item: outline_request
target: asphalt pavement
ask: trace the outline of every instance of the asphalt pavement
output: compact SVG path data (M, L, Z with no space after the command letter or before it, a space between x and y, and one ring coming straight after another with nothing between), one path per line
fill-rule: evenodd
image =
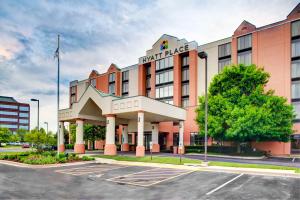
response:
M180 171L173 169L167 169L146 167L128 166L120 166L104 164L88 164L80 166L65 167L42 169L31 169L14 167L0 164L0 199L88 199L145 199L149 200L164 199L224 199L228 200L243 199L300 199L300 178L277 177L241 174L237 173L203 172L205 171Z

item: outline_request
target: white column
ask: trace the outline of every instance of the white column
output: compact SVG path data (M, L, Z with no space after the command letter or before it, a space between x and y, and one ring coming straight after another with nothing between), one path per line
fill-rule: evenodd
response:
M77 121L76 119L76 144L84 144L83 135L83 120L78 119Z
M59 145L64 145L64 122L59 122Z
M184 142L183 144L184 140L184 121L180 121L179 124L179 146L178 153L180 154L184 154Z
M106 121L107 119L106 135L106 144L115 144L115 116L107 116Z
M123 139L122 144L128 144L128 126L126 125L127 126L123 125L122 128L122 135Z
M158 123L153 123L152 126L152 144L158 144Z
M144 146L144 112L138 112L138 141L137 146Z

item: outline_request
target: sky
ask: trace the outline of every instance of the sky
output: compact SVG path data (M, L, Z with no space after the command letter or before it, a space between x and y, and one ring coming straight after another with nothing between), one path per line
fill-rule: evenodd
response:
M235 30L244 19L259 27L284 19L299 2L295 0L165 0L142 0L138 1L112 0L67 0L63 1L55 0L50 1L40 0L0 0L0 96L11 96L21 102L30 103L31 109L31 128L37 127L37 106L35 102L29 102L32 97L40 100L40 126L45 127L44 122L49 122L49 130L56 131L57 109L56 97L57 65L53 55L57 47L57 35L60 34L61 40L61 93L60 109L67 108L69 103L68 95L69 81L86 79L94 68L99 72L105 72L111 63L115 63L121 68L137 63L139 57L144 56L161 35L168 34L191 41L196 40L199 45L231 36Z

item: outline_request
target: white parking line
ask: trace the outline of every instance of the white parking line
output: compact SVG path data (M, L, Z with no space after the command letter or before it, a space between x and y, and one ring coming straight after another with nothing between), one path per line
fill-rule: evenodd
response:
M228 181L216 188L205 194L208 195L209 195L224 187L225 186L230 183L244 175L243 173L239 175Z

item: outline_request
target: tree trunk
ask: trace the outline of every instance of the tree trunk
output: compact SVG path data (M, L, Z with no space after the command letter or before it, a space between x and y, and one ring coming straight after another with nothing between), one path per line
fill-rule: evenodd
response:
M240 154L241 152L241 146L239 142L237 142L237 153Z

